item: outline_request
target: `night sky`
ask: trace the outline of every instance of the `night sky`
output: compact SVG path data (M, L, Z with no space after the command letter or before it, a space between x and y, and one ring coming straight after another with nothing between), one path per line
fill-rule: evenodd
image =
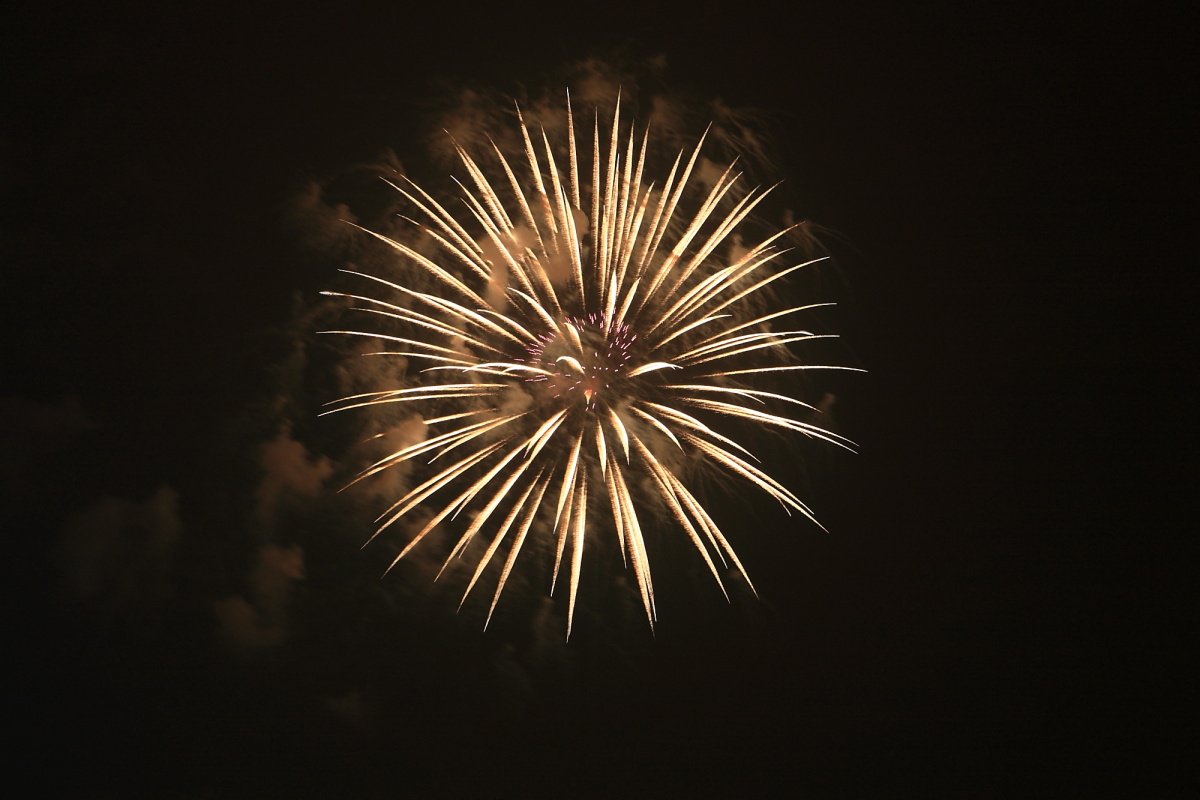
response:
M186 14L166 4L44 9L5 25L2 171L5 356L0 390L10 662L22 666L6 697L11 762L34 766L39 784L80 790L79 797L762 796L837 794L1086 797L1174 795L1195 694L1180 643L1192 639L1193 476L1185 450L1197 406L1183 343L1196 282L1195 101L1185 89L1196 64L1184 14L1129 4L1031 4L699 3L540 7L338 3L316 10L282 2ZM494 631L444 613L434 594L378 580L386 555L318 532L338 527L327 505L273 523L299 531L286 541L263 541L248 518L263 481L261 451L276 433L272 408L303 307L335 282L335 264L310 252L288 213L301 191L392 151L405 168L420 174L430 116L454 86L514 94L587 57L664 63L663 86L764 112L790 203L830 233L844 360L867 374L836 379L838 429L861 445L855 457L811 448L807 485L827 534L756 502L718 501L741 518L742 552L762 599L729 604L686 568L663 577L656 635L638 618L589 617L566 645L535 596ZM229 617L259 568L291 592L278 642L230 645ZM799 477L787 450L770 458L784 484Z

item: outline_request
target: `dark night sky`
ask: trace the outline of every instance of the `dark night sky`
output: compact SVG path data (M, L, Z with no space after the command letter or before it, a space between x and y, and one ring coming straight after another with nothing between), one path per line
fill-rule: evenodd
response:
M968 794L1070 796L1119 788L1144 796L1169 795L1188 705L1179 643L1195 625L1182 574L1195 549L1184 503L1184 443L1196 409L1181 344L1196 278L1195 102L1183 90L1195 67L1184 15L1121 4L968 4L720 3L701 2L531 13L504 3L480 14L441 3L413 13L400 4L258 4L255 11L181 13L166 6L45 10L6 29L3 147L6 490L10 604L23 638L11 646L35 673L12 701L31 753L55 752L60 780L94 788L144 788L161 796L386 796L397 793L573 795L778 794L778 787L958 787ZM818 512L830 535L811 530L755 552L767 623L699 609L649 643L641 629L621 656L581 645L574 668L532 692L536 709L514 718L449 665L491 645L424 632L411 658L386 640L336 654L296 645L267 666L221 662L181 630L165 636L108 635L59 597L50 554L66 520L106 496L143 499L170 484L186 509L220 481L223 433L262 390L295 294L312 295L331 277L289 248L279 209L296 186L392 148L404 164L418 158L423 111L447 80L508 90L569 61L616 47L642 57L667 54L669 81L769 112L789 182L805 213L849 241L833 244L850 289L844 318L849 345L868 375L841 385L840 425L863 449L825 476ZM304 702L354 686L376 688L384 718L344 736L304 712ZM75 397L95 430L45 423Z

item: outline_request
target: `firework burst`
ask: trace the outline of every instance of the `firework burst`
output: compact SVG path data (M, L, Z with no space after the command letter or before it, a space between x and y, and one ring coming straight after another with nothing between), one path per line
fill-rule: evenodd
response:
M714 467L751 483L792 511L813 520L811 512L793 492L758 468L747 449L718 430L731 420L789 430L849 448L852 443L816 425L771 411L786 404L812 409L794 397L753 388L752 381L767 373L846 367L799 363L787 357L789 345L825 337L800 329L772 330L773 323L822 304L763 309L769 286L813 261L777 268L783 229L754 246L742 247L737 231L769 190L738 191L733 166L705 181L697 211L681 212L685 189L694 194L703 137L691 153L680 153L660 187L645 179L648 132L622 131L619 102L607 134L593 122L590 148L580 151L568 98L565 155L517 114L522 154L508 155L492 145L502 176L490 179L473 154L456 148L470 180L462 189L462 218L411 181L394 186L415 209L413 226L437 247L429 249L373 233L438 285L434 294L371 275L352 273L388 289L389 298L326 292L367 304L359 309L387 318L396 335L367 330L329 331L390 341L396 353L424 366L411 385L342 398L331 411L398 403L424 415L429 434L365 468L356 482L415 459L432 465L382 516L374 538L425 503L437 509L393 560L393 566L437 528L471 509L444 567L471 550L482 551L464 592L464 601L490 564L501 562L488 620L527 541L545 536L554 555L551 594L565 572L569 589L567 635L571 630L586 541L611 531L636 579L648 621L656 622L655 599L645 532L647 495L670 512L725 593L718 561L746 576L740 560L717 524L689 487L696 465Z

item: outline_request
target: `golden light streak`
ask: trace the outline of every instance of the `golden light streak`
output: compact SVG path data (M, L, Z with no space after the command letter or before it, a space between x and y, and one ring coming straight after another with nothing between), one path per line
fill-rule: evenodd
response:
M534 481L537 486L536 495L526 507L525 515L501 572L485 624L485 629L490 620L500 596L506 584L516 559L521 549L551 478L551 474L546 474L544 478L540 477ZM501 534L497 534L496 541L501 540Z

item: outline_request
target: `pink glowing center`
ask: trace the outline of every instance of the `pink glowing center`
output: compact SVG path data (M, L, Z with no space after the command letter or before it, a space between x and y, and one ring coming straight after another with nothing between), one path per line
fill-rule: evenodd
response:
M636 338L626 325L620 324L608 326L603 315L594 314L585 319L569 318L560 325L561 330L550 330L528 347L530 365L545 371L532 374L528 381L542 383L544 392L555 398L574 399L591 408L600 397L609 393L626 375L630 358L629 349Z

